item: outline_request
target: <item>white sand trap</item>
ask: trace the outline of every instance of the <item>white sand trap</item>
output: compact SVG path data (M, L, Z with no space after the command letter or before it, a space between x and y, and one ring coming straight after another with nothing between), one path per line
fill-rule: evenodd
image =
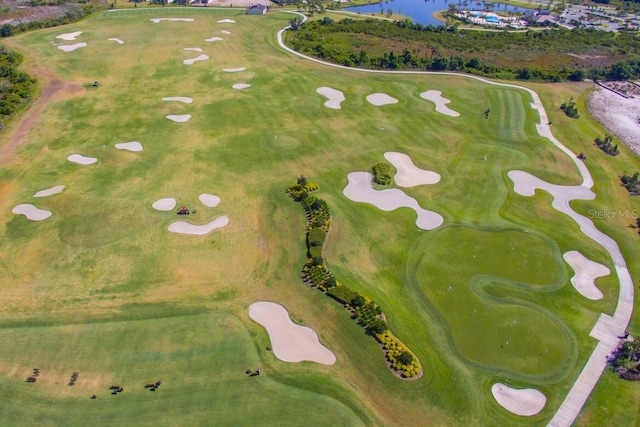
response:
M76 40L76 38L83 32L81 31L78 31L74 32L61 34L55 37L57 39L61 39L67 41L71 41Z
M208 223L203 225L195 225L181 221L172 222L168 227L168 231L174 233L192 235L204 235L208 234L214 230L224 227L229 224L229 218L225 215L219 217Z
M115 148L119 149L120 150L126 150L134 152L139 152L143 150L143 148L140 142L136 141L130 141L132 142L120 143L115 144Z
M168 97L162 98L162 101L169 102L173 101L185 103L187 104L191 104L193 102L192 98L188 97L182 97L178 96L176 97Z
M201 194L199 197L200 202L204 205L208 207L215 207L220 203L221 199L217 196L209 194Z
M221 33L228 35L232 34L231 33L230 31L226 30L221 30Z
M244 67L241 67L237 68L226 68L222 70L225 72L230 72L228 73L238 72L246 70L246 68Z
M225 19L221 20L218 20L217 23L235 23L235 21L230 19Z
M204 54L202 54L195 58L187 59L183 60L183 63L186 65L191 65L198 61L202 61L210 59L209 58L209 56Z
M195 20L192 18L155 18L150 20L154 23L159 23L162 21L184 22L192 22Z
M204 39L205 42L210 42L221 41L224 39L221 37L212 37L210 38Z
M329 99L324 104L327 108L334 109L341 109L341 104L345 99L343 92L339 91L339 90L328 87L320 87L315 91L319 94Z
M273 352L276 357L283 361L293 363L303 361L310 361L325 365L333 365L336 361L335 355L320 343L317 334L310 328L301 326L292 322L286 309L281 305L271 302L257 302L250 305L248 310L250 318L264 327L269 335Z
M408 155L396 152L387 152L383 155L398 171L394 177L396 184L401 187L412 187L420 185L425 185L436 184L441 180L441 176L435 172L421 169L416 166Z
M89 165L97 162L98 159L93 157L88 157L78 154L73 154L69 156L66 159L74 163L76 163L84 165Z
M508 172L508 176L514 183L514 191L523 196L529 197L534 196L536 189L541 189L546 191L554 197L552 204L553 208L572 216L569 211L573 212L569 205L570 200L591 200L595 199L595 194L589 188L582 186L567 186L551 184L542 180L535 176L523 171L516 170Z
M232 88L238 90L249 88L251 86L250 84L242 83L235 83L237 84L233 84Z
M52 212L46 210L40 209L31 204L21 204L16 206L12 209L12 213L25 215L29 220L36 221L40 221L44 220L48 218L52 215Z
M184 51L190 51L203 52L203 49L201 48L195 47L193 48L183 48Z
M432 102L436 104L435 110L440 113L446 115L453 117L458 117L461 115L459 113L447 107L446 104L452 102L448 99L441 96L441 91L433 90L429 90L424 92L419 95L424 99Z
M122 44L126 43L124 41L118 38L109 38L108 41L112 41L122 45Z
M66 185L60 185L52 187L51 188L39 191L32 196L38 198L42 197L46 197L57 194L61 193L64 189Z
M372 175L367 172L353 172L348 174L348 183L342 193L349 199L356 202L362 202L371 204L384 211L391 211L403 207L407 207L414 210L418 216L416 224L420 229L431 230L440 226L443 222L443 217L435 212L421 208L416 200L405 194L402 190L396 189L389 189L380 191L373 189L371 185L372 179Z
M394 104L398 103L398 100L386 94L382 93L375 93L367 96L366 99L367 101L375 106L382 106L390 104Z
M524 416L532 416L537 414L543 409L546 404L546 396L536 389L515 389L501 383L497 383L492 386L492 393L497 402L504 408L517 415Z
M185 114L187 115L167 115L166 118L175 122L181 123L186 122L192 117L190 114Z
M174 209L176 205L176 200L173 198L165 198L154 201L152 204L152 207L157 210L162 211L169 211Z
M578 292L585 297L591 300L598 300L603 298L603 293L595 286L595 280L600 277L607 276L612 272L605 266L590 260L577 251L569 251L563 255L564 260L568 263L575 272L575 274L571 279L571 283Z
M59 49L64 51L65 52L69 52L74 51L77 49L82 48L87 46L87 42L81 42L76 44L68 45L61 45L57 46L58 48Z

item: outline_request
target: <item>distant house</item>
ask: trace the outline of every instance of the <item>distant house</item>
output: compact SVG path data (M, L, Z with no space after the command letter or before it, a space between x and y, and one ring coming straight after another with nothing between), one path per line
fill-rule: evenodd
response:
M266 15L268 9L267 6L260 4L254 4L256 5L252 5L248 8L246 13L249 15Z

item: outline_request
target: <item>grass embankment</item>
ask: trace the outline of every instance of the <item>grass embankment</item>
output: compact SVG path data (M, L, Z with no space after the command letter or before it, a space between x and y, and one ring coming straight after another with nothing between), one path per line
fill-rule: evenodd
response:
M614 276L597 280L606 297L600 302L585 301L566 281L571 273L559 255L571 249L612 267L604 251L580 233L572 221L551 209L548 194L527 198L514 195L507 171L521 168L559 185L580 183L572 161L535 134L535 114L525 93L450 76L370 75L327 67L294 58L275 47L275 32L293 17L286 13L253 18L230 9L149 9L104 13L68 27L25 34L7 41L27 55L26 65L87 87L74 97L47 104L8 165L0 171L0 267L8 273L1 275L0 334L6 336L0 355L4 421L8 424L26 421L90 419L101 425L129 417L147 424L178 420L184 406L208 422L225 403L221 417L233 424L238 413L256 417L256 424L281 424L284 410L293 423L312 414L314 424L332 424L338 416L353 424L379 425L460 424L504 425L524 421L500 408L489 394L492 382L542 389L550 400L542 413L525 421L541 424L553 414L595 344L588 334L600 312L612 313L618 288ZM332 228L325 257L331 271L380 304L394 333L414 351L426 369L423 378L407 383L390 374L379 348L340 306L301 283L299 272L305 258L304 217L281 190L302 173L317 179L332 210ZM432 233L415 228L415 214L408 209L386 212L347 200L342 194L347 174L383 161L384 151L407 152L418 166L442 174L441 183L404 190L424 207L444 215L446 225ZM558 137L576 151L587 151L599 199L573 204L580 212L639 203L620 190L616 171L640 169L640 163L624 149L613 159L590 144L603 130L585 117L572 122L552 107L585 90L583 85L569 86L539 87ZM246 307L259 299L283 303L295 322L312 327L338 360L335 366L282 363L264 348L269 344L266 332L247 317ZM464 323L445 311L456 305L438 294L453 281L468 294L459 300L461 313L483 306L491 322L504 314L536 313L502 329L530 336L528 349L516 337L517 348L511 354L494 346L503 337L496 332L491 346L479 349L466 333L485 330L486 325ZM187 220L200 224L226 213L231 224L205 237L181 236L166 231L176 212L153 211L151 202L167 196L198 211ZM624 218L597 221L599 228L617 238L628 261L638 258L637 234ZM443 116L418 94L427 89L440 89L461 118ZM83 30L78 40L89 42L87 47L67 54L50 45L57 34ZM55 213L48 220L36 223L10 213L18 203L31 203ZM326 109L315 89L328 85L345 93L341 111ZM619 389L611 380L587 408L615 407ZM545 268L542 277L505 249L503 235L523 249L518 255ZM364 97L382 91L400 100L398 104L375 108ZM94 166L78 166L65 160L72 152L99 158ZM63 194L33 200L34 192L60 184L68 185ZM138 153L117 151L114 143L139 140L145 149ZM206 208L196 200L201 193L217 194L223 201L215 208ZM121 381L126 395L88 398ZM184 47L201 47L211 59L188 66L181 61L200 55ZM248 383L244 369L263 367L262 383ZM194 17L194 22L150 23L154 17ZM192 114L191 121L177 124L164 118L169 114ZM164 382L156 395L143 390L143 384L160 379ZM42 382L24 383L34 366L42 369ZM161 101L168 96L192 96L193 104ZM484 253L476 267L467 260L474 252L473 242ZM551 344L550 359L527 363ZM429 254L454 254L435 266ZM65 386L72 371L81 372L75 387ZM263 396L274 394L273 408L263 408ZM248 90L232 90L233 83L250 83ZM632 408L638 396L628 395L624 408ZM223 68L248 67L244 72L224 73ZM203 39L219 35L225 40L209 44ZM230 17L236 24L217 24L218 20ZM638 266L630 264L632 277L639 277ZM24 396L35 402L24 412ZM322 409L306 403L310 399L322 402ZM121 45L106 40L112 36L126 41ZM99 420L91 404L102 405ZM491 106L488 120L481 113Z

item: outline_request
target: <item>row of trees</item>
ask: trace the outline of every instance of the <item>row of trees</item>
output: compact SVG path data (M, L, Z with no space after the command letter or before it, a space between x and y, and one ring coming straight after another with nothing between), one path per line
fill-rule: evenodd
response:
M545 81L582 80L586 78L597 80L625 80L640 77L640 39L631 34L621 33L616 34L588 29L561 29L519 32L481 31L463 31L454 26L450 27L415 24L406 20L391 22L371 19L357 20L348 18L338 21L326 17L320 20L295 25L287 41L294 50L342 65L375 69L405 69L467 72L495 78ZM583 54L596 57L606 65L585 60L579 67L575 63L575 55ZM522 68L523 61L530 65ZM395 46L390 51L388 46Z
M329 207L325 201L309 194L319 188L317 184L307 180L304 176L300 176L295 184L288 186L286 193L302 205L306 213L307 219L306 243L307 249L307 260L303 266L301 275L304 281L342 304L349 310L353 317L368 333L379 341L382 345L389 363L389 367L406 379L421 374L421 368L417 359L389 330L383 313L379 306L369 299L337 281L327 267L322 256L322 249L331 224L331 217Z
M8 117L28 103L32 99L36 84L36 80L17 68L22 63L22 57L19 53L7 50L4 46L0 45L0 124L4 125Z

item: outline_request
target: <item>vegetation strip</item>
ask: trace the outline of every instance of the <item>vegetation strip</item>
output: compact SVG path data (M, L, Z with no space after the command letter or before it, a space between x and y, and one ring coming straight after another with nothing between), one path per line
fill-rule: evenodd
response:
M336 280L325 264L322 255L322 250L331 225L331 217L329 207L325 201L308 194L319 189L319 185L309 181L302 175L296 183L288 187L286 192L289 196L302 205L305 210L307 219L306 243L307 249L307 261L302 269L302 278L305 283L319 290L343 305L350 312L352 316L365 330L379 342L387 360L387 365L397 377L408 379L416 379L421 377L423 373L421 365L416 356L397 338L389 331L385 316L380 307L368 298L359 294Z

